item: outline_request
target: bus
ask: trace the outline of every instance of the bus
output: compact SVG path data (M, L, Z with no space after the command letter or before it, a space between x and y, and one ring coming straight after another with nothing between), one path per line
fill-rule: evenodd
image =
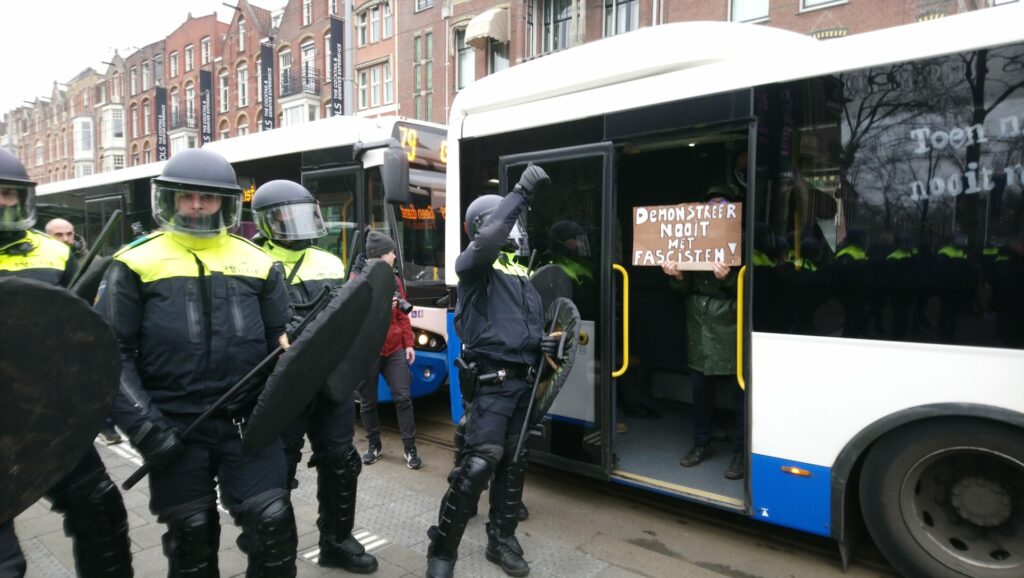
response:
M582 320L575 366L532 442L531 458L546 465L736 512L760 521L835 539L845 565L865 528L894 567L908 576L1024 576L1024 33L1024 5L1011 5L827 41L758 25L696 22L648 27L541 57L485 78L458 92L449 121L446 271L452 306L458 299L454 260L468 242L460 227L465 208L479 194L508 192L531 161L549 173L553 184L533 200L525 222L536 263L558 262L563 230L570 229L589 251L576 251L574 295ZM742 440L714 431L710 459L689 468L679 463L693 443L694 411L690 349L685 302L661 268L634 253L635 209L698 202L716 185L735 191L742 208L742 264L730 294L735 302L735 375L717 380L717 422L742 424ZM746 475L737 481L722 476L739 441ZM644 415L626 415L623 401L639 395L651 401ZM461 347L449 320L449 358L456 358ZM453 420L463 413L458 387L451 387ZM739 410L729 401L739 390L745 399Z
M249 206L254 190L269 180L286 179L301 182L317 198L329 233L317 243L338 256L348 269L359 250L357 232L371 227L392 237L398 245L396 265L406 287L417 354L413 367L412 395L419 398L441 389L447 378L443 229L445 210L446 127L440 125L396 117L373 119L337 116L298 125L208 143L204 147L223 155L233 166L244 191L242 223L235 232L249 239L256 232ZM61 217L73 223L88 247L95 240L112 212L120 209L126 216L99 254L108 255L130 239L134 228L148 231L156 227L151 215L150 179L160 173L166 160L39 186L37 207L40 229L50 218ZM385 190L387 171L385 157L389 145L402 147L398 169L408 177L397 179L402 190ZM391 401L390 392L382 380L379 385L381 402Z

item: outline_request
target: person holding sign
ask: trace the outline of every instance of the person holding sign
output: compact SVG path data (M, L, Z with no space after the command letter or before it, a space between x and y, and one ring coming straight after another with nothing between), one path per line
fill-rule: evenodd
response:
M679 462L684 467L694 467L712 456L711 442L714 422L715 396L719 383L725 383L733 391L736 414L736 426L732 436L735 454L725 473L727 479L741 479L744 475L743 445L744 441L744 398L736 378L736 324L737 314L736 291L738 270L721 261L713 262L711 271L681 271L679 261L666 260L661 265L673 288L686 294L686 323L688 364L693 391L694 431L694 445ZM704 200L709 205L726 204L738 198L735 190L727 185L717 185L708 190Z

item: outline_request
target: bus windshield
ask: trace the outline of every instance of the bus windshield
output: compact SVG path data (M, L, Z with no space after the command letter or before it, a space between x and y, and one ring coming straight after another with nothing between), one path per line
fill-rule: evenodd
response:
M402 240L401 254L405 279L408 284L443 282L444 272L445 174L440 172L411 168L410 173L410 186L412 201L408 204L394 206L395 218L398 229L398 238Z

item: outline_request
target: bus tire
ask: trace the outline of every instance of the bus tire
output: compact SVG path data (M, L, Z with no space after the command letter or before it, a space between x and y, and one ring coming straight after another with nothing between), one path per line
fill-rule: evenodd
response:
M940 418L907 425L885 435L870 448L861 473L859 491L865 522L877 546L898 571L909 577L950 577L1007 578L1024 576L1024 432L1009 425L968 418Z

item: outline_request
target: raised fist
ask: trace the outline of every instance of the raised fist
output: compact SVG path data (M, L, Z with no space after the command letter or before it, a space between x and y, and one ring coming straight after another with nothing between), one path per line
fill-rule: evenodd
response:
M550 178L542 168L534 164L530 163L523 173L519 181L513 190L518 192L529 199L536 192L542 189L550 183Z

